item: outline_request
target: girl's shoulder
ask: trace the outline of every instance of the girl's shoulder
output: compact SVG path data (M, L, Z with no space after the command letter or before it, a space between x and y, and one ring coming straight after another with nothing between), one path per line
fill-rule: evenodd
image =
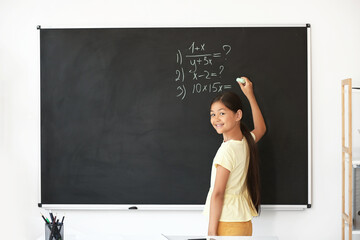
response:
M239 140L230 140L226 142L223 143L221 147L222 148L221 152L222 151L235 155L241 154L245 152L248 144L247 143L246 138L245 140L245 136L241 141Z
M220 149L223 151L230 152L232 153L237 151L235 150L237 150L243 146L244 142L242 139L242 141L236 140L229 140L227 141L222 143L222 146L221 144Z

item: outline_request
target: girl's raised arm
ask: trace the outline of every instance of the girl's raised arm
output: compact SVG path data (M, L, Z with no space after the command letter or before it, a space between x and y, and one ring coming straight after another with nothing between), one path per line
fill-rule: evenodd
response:
M255 135L255 142L257 142L262 138L266 131L266 125L260 109L256 100L253 90L252 82L246 77L240 77L245 80L245 85L240 82L238 82L241 89L244 94L247 98L250 104L252 112L254 127L254 131L250 131Z

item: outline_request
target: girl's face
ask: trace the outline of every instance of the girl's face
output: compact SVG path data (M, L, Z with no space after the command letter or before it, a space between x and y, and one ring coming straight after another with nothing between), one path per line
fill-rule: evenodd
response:
M239 125L242 115L242 114L241 110L239 110L235 113L224 105L221 101L216 101L218 102L214 102L211 106L210 113L210 121L213 126L219 135L220 134L224 134L230 133L236 129L237 130L239 129Z

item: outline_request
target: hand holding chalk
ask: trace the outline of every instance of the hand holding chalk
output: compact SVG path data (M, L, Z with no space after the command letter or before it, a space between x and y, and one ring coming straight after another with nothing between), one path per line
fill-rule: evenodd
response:
M238 83L245 84L245 79L241 77L242 78L237 78L236 80Z
M249 79L245 77L240 77L242 78L237 78L236 81L238 82L241 89L244 94L248 99L254 97L253 89L252 84L252 83Z

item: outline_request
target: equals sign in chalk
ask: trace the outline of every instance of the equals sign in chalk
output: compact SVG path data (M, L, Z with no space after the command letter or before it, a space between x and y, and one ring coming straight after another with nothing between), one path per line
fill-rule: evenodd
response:
M230 85L224 85L224 89L229 89L233 87Z

